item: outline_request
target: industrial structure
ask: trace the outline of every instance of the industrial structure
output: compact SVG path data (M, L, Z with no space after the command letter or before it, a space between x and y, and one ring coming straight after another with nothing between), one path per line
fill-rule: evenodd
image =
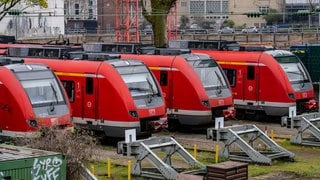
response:
M149 0L141 1L137 0L55 0L53 1L48 1L48 8L40 8L37 4L27 5L23 3L18 3L6 17L2 20L3 26L1 26L0 31L3 34L16 36L18 39L23 37L46 36L44 37L55 36L62 34L85 34L83 33L115 34L115 41L122 42L138 42L143 31L149 24L144 18L142 14L141 2L145 3L150 6ZM265 15L271 12L280 15L277 20L276 24L286 24L298 21L301 24L309 24L309 28L315 24L319 24L319 0L306 1L288 0L240 0L177 0L176 6L171 9L168 19L167 35L169 40L176 38L180 27L186 28L190 28L194 25L201 28L213 30L220 29L222 24L227 20L231 20L235 23L233 27L240 27L251 26L262 27L266 25ZM257 14L253 16L249 16L250 13ZM298 12L305 12L299 15ZM184 23L183 18L187 19Z

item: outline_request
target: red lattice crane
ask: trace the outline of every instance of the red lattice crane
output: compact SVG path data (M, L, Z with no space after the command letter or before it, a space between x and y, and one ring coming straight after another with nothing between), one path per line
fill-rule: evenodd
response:
M177 10L177 6L178 5L175 5L175 6L171 8L169 13L167 17L167 35L168 41L171 40L177 40L178 32L178 21ZM177 1L177 2L176 4L179 2L178 1L178 0Z
M119 42L139 42L139 4L139 0L116 0L116 22L115 20L116 28L116 41Z

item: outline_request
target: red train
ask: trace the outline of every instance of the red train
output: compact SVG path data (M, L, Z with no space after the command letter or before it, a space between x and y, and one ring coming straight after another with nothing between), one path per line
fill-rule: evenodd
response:
M137 136L148 135L156 128L166 125L167 121L166 117L165 106L161 91L158 84L150 71L144 64L139 61L132 60L124 61L126 60L115 59L107 61L86 61L50 59L38 58L25 58L26 63L42 63L54 70L56 74L62 82L67 92L73 111L74 124L76 128L91 130L101 135L105 135L109 137L125 137L125 129L136 129Z
M64 129L72 127L71 114L71 110L70 105L64 90L60 82L48 67L38 64L24 64L22 59L14 58L0 57L0 120L0 136L4 138L13 137L31 137L35 135L39 129L55 126Z
M138 59L145 63L152 71L156 77L163 91L167 109L169 126L174 128L177 124L188 125L204 125L213 124L213 118L222 116L227 118L235 116L235 111L233 105L233 101L230 87L226 78L222 70L218 64L207 55L204 54L178 53L180 55L154 55L121 54L121 58L127 58Z
M235 106L237 110L237 114L243 118L245 116L254 118L258 115L263 114L273 116L285 116L289 114L289 107L296 106L298 114L319 109L318 108L318 104L314 98L314 91L310 77L306 69L299 59L295 55L288 51L282 50L271 50L259 52L233 51L203 50L196 50L196 49L191 52L200 53L204 53L209 55L217 61L224 70L232 88Z

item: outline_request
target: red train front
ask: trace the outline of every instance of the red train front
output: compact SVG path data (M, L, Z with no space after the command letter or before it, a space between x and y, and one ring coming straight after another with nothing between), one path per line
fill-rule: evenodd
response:
M257 115L257 113L263 113L272 116L284 116L289 114L289 107L296 106L298 114L310 111L317 110L318 104L314 98L314 91L310 77L306 69L299 59L290 52L282 50L275 50L260 52L230 51L200 50L192 50L195 52L200 52L208 54L218 61L218 62L224 70L228 78L231 85L237 111L237 115Z
M12 64L12 59L1 57L0 75L0 118L1 116L0 125L0 135L6 137L31 137L35 135L39 129L43 128L52 127L67 128L72 127L70 106L60 82L58 80L52 71L45 66L37 64L24 64L19 59L18 63Z
M227 117L234 116L235 112L233 108L233 104L231 92L227 81L219 66L208 56L203 54L192 54L188 53L174 56L162 55L144 55L122 54L121 57L126 58L138 59L144 62L152 70L161 86L166 102L169 124L172 123L174 128L175 124L176 123L184 125L205 125L212 124L214 117L223 116Z
M153 128L166 123L165 112L165 107L162 95L153 77L147 67L139 61L134 61L126 62L120 59L107 61L66 60L33 58L25 58L26 63L35 62L45 64L54 70L63 84L68 94L73 110L75 127L83 129L91 130L99 134L111 137L125 137L125 129L136 129L137 135L148 135L152 132Z

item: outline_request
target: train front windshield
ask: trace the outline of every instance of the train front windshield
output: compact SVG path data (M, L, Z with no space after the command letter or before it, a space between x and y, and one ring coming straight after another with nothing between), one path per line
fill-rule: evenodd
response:
M152 95L158 95L160 94L156 84L152 75L146 66L128 66L124 67L119 67L117 68L128 87L133 97L139 96Z
M303 65L296 56L284 56L280 57L275 57L276 59L280 64L282 68L286 73L288 77L291 84L298 84L302 83L311 82L311 81L307 72L304 66Z
M191 65L193 66L199 77L200 77L203 84L206 89L206 90L213 89L221 90L221 88L227 88L228 86L227 82L224 75L223 76L222 71L221 69L216 62L211 59L206 59L208 60L202 60L190 61Z
M20 74L20 78L19 78L30 100L33 107L39 107L58 104L65 103L62 91L60 88L57 80L50 71L44 71L40 72L36 72L22 73L18 73ZM25 76L22 75L24 74Z

